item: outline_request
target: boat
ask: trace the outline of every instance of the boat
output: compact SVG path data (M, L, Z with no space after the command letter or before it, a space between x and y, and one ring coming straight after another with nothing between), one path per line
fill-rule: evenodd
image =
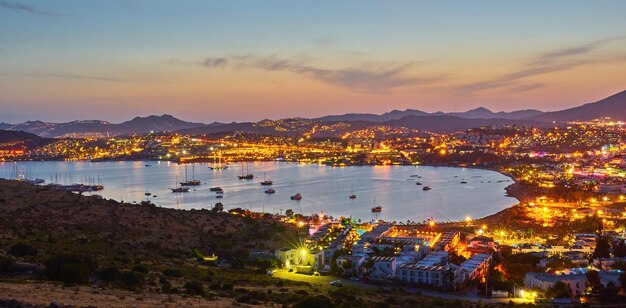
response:
M413 175L410 175L410 177L415 177L415 178L420 176L416 174Z
M268 186L273 185L273 181L272 181L268 178L267 178L264 173L264 181L263 181L259 183L263 186Z
M424 186L423 189L425 191L431 190L432 188L428 186Z
M195 179L195 165L192 165L192 180L188 180L187 177L187 166L185 166L185 181L180 183L182 187L183 186L197 186L201 185L201 181Z
M147 164L145 164L145 167L150 167L153 165Z
M224 190L220 187L212 187L208 189L211 191L214 192L220 192Z
M170 188L170 191L171 189L173 193L177 193L188 192L189 190L189 188L185 187L179 187L175 188Z
M302 197L300 193L298 193L290 197L292 201L293 200L294 200L298 201L302 199Z
M357 198L356 194L354 194L353 190L353 186L352 184L351 195L350 194L349 199L355 199Z
M463 180L459 183L463 184L467 184L468 182L464 180Z
M188 187L178 186L180 187L171 188L169 189L173 192L171 193L182 193L190 191ZM175 183L177 182L175 179Z
M221 153L218 158L218 164L216 165L214 160L214 162L213 166L209 166L209 169L214 170L224 170L228 168L228 166L226 165L222 165L222 160Z
M222 194L217 194L216 193L215 198L220 198L220 199L224 197L224 195Z
M419 186L424 185L420 182L416 182L416 185Z
M254 178L253 174L252 174L248 172L248 167L247 162L244 169L243 164L242 162L242 174L237 177L241 180L251 180Z
M275 192L275 190L271 188L268 189L264 191L266 192L264 193L269 194L274 194Z
M374 207L371 208L371 212L374 213L378 213L382 211L382 206L376 205L376 200L374 197L374 201L373 203Z
M148 190L148 186L146 189L145 196L151 196L152 195Z

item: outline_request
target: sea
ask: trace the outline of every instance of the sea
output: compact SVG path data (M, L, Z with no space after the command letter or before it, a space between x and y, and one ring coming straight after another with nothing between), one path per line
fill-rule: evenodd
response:
M282 213L289 209L304 215L321 214L337 217L349 217L355 220L367 221L379 219L400 222L422 222L429 219L437 221L458 221L467 217L478 218L496 213L517 203L517 199L506 196L505 188L514 182L508 177L495 171L471 168L418 166L360 166L338 167L314 164L273 161L267 162L231 163L226 169L214 170L209 168L213 164L179 164L167 161L114 161L110 162L68 161L0 162L0 177L7 178L19 177L32 179L41 178L47 183L68 184L76 183L104 185L104 189L90 194L98 194L104 198L133 203L148 200L158 206L181 209L210 209L218 202L223 203L225 209L242 208L257 212ZM201 180L201 185L191 187L187 193L173 193L170 189L178 186L185 178ZM210 187L221 187L224 191L222 199L214 192L210 191ZM255 175L253 180L239 180L237 176L249 173ZM273 186L261 186L260 181L272 180ZM302 199L296 202L289 197L301 193ZM376 206L381 206L383 210L374 214L371 209ZM264 193L269 188L274 188L275 194ZM355 199L348 198L352 194L356 195ZM424 190L425 185L432 189Z

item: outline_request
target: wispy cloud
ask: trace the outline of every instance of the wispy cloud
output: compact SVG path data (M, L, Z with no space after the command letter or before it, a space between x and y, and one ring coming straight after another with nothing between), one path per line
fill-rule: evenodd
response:
M230 66L235 69L256 69L271 72L288 72L305 76L333 85L356 91L377 92L387 92L401 87L422 85L434 82L440 78L435 76L423 77L418 77L411 74L411 70L422 62L394 63L365 63L357 67L350 67L335 69L321 67L314 64L315 59L300 56L288 58L276 56L231 55L226 57L209 57L195 63L203 67L213 68ZM171 64L190 64L179 60L170 60Z
M92 81L115 82L136 82L138 80L124 79L113 77L93 75L68 74L60 73L5 73L0 73L0 76L5 77L16 77L39 78L49 78L70 79Z
M568 70L588 64L608 62L614 61L621 58L608 57L603 59L591 58L588 56L601 47L613 41L624 39L626 37L615 37L569 47L557 49L545 52L535 56L528 60L523 62L519 69L513 71L490 79L462 85L457 87L457 91L464 93L471 93L491 89L506 87L515 92L526 91L540 87L540 84L519 84L525 79L531 77Z
M42 10L30 5L6 0L0 0L0 8L10 9L38 15L48 16L55 17L60 15L53 12L45 11L47 10Z
M47 77L58 78L69 79L88 80L97 81L118 82L128 82L132 80L129 80L110 77L100 76L81 75L67 74L51 74L49 75L41 75L41 77Z
M228 64L228 58L222 57L218 58L206 58L206 59L202 61L201 65L207 67L215 67L224 66Z
M524 84L508 88L508 91L514 93L524 92L533 90L544 87L546 85L542 83L532 83L530 84Z

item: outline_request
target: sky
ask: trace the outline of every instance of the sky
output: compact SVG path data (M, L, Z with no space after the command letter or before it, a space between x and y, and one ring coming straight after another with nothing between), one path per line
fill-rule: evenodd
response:
M267 118L308 117L355 112L381 113L396 109L417 109L427 111L463 111L482 106L495 111L509 111L522 109L559 110L598 100L626 89L626 1L555 1L493 1L323 0L310 1L238 0L217 1L115 0L0 0L0 122L16 123L27 120L62 121L93 119L120 122L138 116L167 113L189 121L209 122L254 121Z

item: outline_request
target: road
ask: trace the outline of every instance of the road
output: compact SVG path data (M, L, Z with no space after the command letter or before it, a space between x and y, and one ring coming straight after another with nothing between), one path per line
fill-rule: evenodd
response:
M318 276L299 274L283 269L279 269L274 272L273 277L281 279L304 282L320 285L328 286L331 281L340 280L344 286L367 288L380 288L385 286L366 284L361 281L353 281L349 279L330 276ZM512 301L517 304L530 303L534 302L531 300L519 298L487 298L479 297L476 292L461 294L460 293L456 294L430 290L405 287L405 292L415 293L419 293L425 296L453 300L459 300L476 302L480 301L484 303L508 303Z

